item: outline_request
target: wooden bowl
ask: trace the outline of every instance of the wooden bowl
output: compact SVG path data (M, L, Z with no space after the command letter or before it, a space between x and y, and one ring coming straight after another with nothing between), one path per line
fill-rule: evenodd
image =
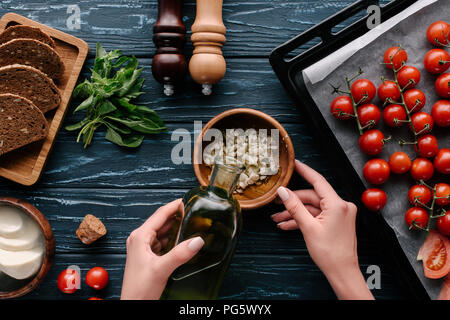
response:
M236 129L240 128L245 130L252 128L256 130L261 129L278 129L280 135L279 139L280 143L279 154L279 172L260 185L253 185L246 188L242 194L234 193L235 197L239 202L241 208L247 210L259 208L269 203L275 199L277 195L277 189L281 186L286 187L290 180L294 169L295 154L292 142L288 134L281 124L267 114L253 109L245 108L239 108L226 111L218 115L208 122L203 128L195 143L194 150L194 170L197 178L201 185L205 186L209 184L209 177L212 169L203 163L199 164L195 159L202 159L200 154L211 141L203 141L203 137L207 130L214 128L222 131L226 129Z
M32 291L39 286L39 285L44 279L50 270L53 263L55 248L53 233L48 221L40 211L32 205L15 198L0 198L0 205L8 205L20 209L35 221L41 228L45 242L45 255L40 269L36 275L24 280L14 280L12 283L12 289L9 291L0 291L0 299L7 299L20 297Z

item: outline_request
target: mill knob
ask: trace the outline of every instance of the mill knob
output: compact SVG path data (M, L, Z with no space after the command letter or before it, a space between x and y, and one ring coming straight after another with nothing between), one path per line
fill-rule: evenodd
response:
M222 8L223 0L197 0L197 9L196 18L191 28L192 32L191 40L194 46L193 55L189 64L189 70L192 77L196 82L202 85L202 90L203 94L208 95L212 93L212 86L220 81L224 76L226 72L226 63L221 50L226 41L226 28L223 23L222 16Z
M164 93L168 96L173 95L175 85L181 82L184 78L187 72L187 63L182 51L185 41L186 35L186 29L182 21L182 10L183 0L158 0L158 19L154 27L153 41L157 49L152 64L152 72L155 79L164 86Z

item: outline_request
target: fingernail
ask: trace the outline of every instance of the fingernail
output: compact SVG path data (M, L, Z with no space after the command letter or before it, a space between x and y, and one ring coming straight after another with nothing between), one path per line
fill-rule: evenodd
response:
M288 200L289 198L289 194L285 187L279 187L277 190L278 195L283 202Z
M298 164L303 164L298 160L296 158L295 163Z
M192 252L196 252L200 250L204 245L205 244L204 240L200 237L197 237L195 238L189 242L188 247Z

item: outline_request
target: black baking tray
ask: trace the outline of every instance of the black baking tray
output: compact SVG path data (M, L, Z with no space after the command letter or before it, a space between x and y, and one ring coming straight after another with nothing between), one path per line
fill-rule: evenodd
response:
M360 0L306 31L272 51L269 58L273 69L302 115L307 118L317 143L327 156L331 164L339 163L339 167L333 168L337 177L346 190L346 196L356 202L359 208L358 223L368 232L371 239L379 245L386 262L392 263L394 274L411 299L421 300L430 298L403 251L394 232L381 215L370 212L365 209L360 200L361 195L365 189L364 185L309 93L302 77L297 75L306 68L354 40L369 31L367 24L368 14L361 18L361 11L372 5L380 5L378 0ZM395 0L381 7L381 23L404 10L416 1L410 0ZM295 51L306 46L319 37L321 42L295 56ZM353 18L354 22L337 33L332 34L333 29Z

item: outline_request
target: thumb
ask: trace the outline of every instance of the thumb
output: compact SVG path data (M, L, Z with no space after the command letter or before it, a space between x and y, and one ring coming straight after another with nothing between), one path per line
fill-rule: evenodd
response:
M289 213L293 218L303 233L307 229L309 228L316 222L315 219L305 207L301 201L292 191L288 189L283 187L279 187L277 191L279 197L283 203Z
M201 249L205 244L204 240L200 237L194 237L196 238L186 240L179 244L163 256L161 258L161 263L163 270L167 270L170 275L173 271L193 258Z

